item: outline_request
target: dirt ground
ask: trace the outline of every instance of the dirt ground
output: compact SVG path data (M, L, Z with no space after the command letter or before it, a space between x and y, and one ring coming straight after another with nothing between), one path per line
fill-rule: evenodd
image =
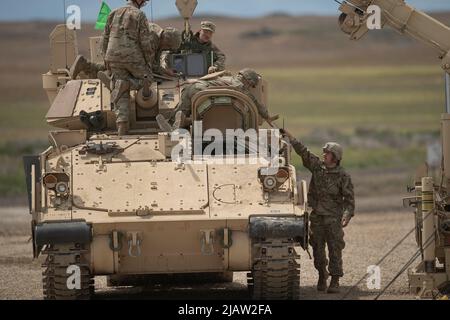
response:
M359 200L359 212L345 231L346 247L344 251L344 268L346 273L341 283L343 289L341 294L334 295L319 293L314 289L317 277L313 264L307 253L302 251L301 298L314 300L329 299L341 299L344 293L356 283L365 274L368 266L374 264L409 231L413 228L413 219L412 212L398 207L399 198L393 196L383 200L384 206L377 206L375 213L367 209L375 206L371 205L380 202L375 199L365 198ZM2 207L0 211L0 299L42 299L41 268L42 258L32 260L32 248L28 229L30 218L26 207ZM234 273L234 283L226 284L176 285L152 287L123 287L111 289L106 286L106 277L96 277L96 292L95 299L203 299L247 299L246 273ZM390 281L417 249L412 234L399 249L381 264L381 287ZM381 299L415 299L409 293L407 277L404 273ZM373 299L379 291L368 289L365 280L347 297L351 299Z

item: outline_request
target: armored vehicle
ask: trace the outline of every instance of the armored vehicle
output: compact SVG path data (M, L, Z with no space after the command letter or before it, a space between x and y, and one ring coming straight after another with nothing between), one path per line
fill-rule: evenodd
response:
M416 267L409 270L408 275L411 293L421 297L432 297L437 292L449 291L450 285L450 28L428 15L410 6L403 0L352 0L343 2L340 7L341 15L339 20L342 31L350 35L352 40L359 40L370 31L367 21L378 18L372 15L377 12L381 13L380 27L388 26L402 34L418 39L436 50L441 60L441 65L445 72L446 106L441 118L442 152L442 165L439 179L435 181L425 166L416 172L415 186L409 189L416 194L404 200L404 206L411 206L415 208L415 228L416 239L419 250L412 262L421 255L422 260Z
M43 278L44 299L89 299L94 292L94 276L108 276L110 285L123 284L133 276L155 277L164 275L193 274L201 277L220 276L229 281L233 272L248 272L248 284L251 296L258 299L296 299L299 295L299 249L307 246L307 193L305 181L297 181L295 169L290 162L290 145L272 130L259 130L263 123L253 100L243 93L227 87L212 87L198 93L192 99L192 124L183 131L161 130L157 122L158 114L168 118L178 104L183 88L206 74L204 63L208 57L189 52L177 53L169 59L184 67L184 77L157 77L157 81L145 84L141 90L131 92L129 133L118 137L109 91L99 79L69 79L67 70L78 54L76 31L67 29L65 25L58 25L50 35L51 53L51 70L43 76L43 84L51 105L46 117L47 123L57 129L49 132L50 147L38 155L24 157L29 199L34 257L45 255ZM269 142L256 149L246 140L226 154L215 152L204 156L207 146L202 142L197 149L186 136L204 136L210 129L219 134L229 129L256 132L258 138ZM189 29L189 20L195 9L196 1L176 1ZM267 104L267 83L262 79L252 93L263 104ZM102 62L99 52L100 37L90 38L91 62ZM192 151L188 157L173 157L182 144ZM273 159L267 156L277 143L280 147Z

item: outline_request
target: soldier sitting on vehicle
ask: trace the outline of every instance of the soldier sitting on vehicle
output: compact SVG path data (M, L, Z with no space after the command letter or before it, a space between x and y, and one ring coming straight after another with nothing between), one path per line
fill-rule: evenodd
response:
M208 65L208 74L225 70L225 66L226 56L212 41L213 36L216 30L216 26L213 22L209 21L202 21L200 30L194 34L191 33L190 41L185 41L181 44L180 51L188 51L194 53L205 53L207 57Z
M173 114L180 110L183 114L184 118L189 118L191 115L191 111L192 97L199 92L205 90L209 87L228 87L239 91L249 96L256 106L261 117L269 122L274 119L270 117L267 107L260 103L250 91L251 88L256 88L260 80L260 75L253 70L246 67L234 76L220 76L211 80L199 80L185 88L182 92L180 103Z
M308 195L308 203L313 209L310 216L310 243L313 249L314 265L319 273L317 291L326 291L328 274L332 276L327 293L339 293L339 278L343 276L343 270L342 251L345 246L343 228L347 226L354 215L355 204L353 186L351 178L340 165L343 154L343 149L338 143L329 142L323 148L323 161L317 156L310 152L301 142L296 139L286 130L282 129L281 133L288 137L296 153L300 155L304 165L312 174ZM329 256L329 265L326 257L325 246L328 246Z

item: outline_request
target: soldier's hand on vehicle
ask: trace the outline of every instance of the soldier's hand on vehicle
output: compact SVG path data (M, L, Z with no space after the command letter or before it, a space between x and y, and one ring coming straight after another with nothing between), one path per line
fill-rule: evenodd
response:
M167 75L172 76L170 77L174 77L178 76L177 71L174 69L167 69L166 71Z
M217 67L211 66L210 68L209 66L208 73L209 74L211 74L217 72Z
M288 140L292 140L296 139L294 137L288 130L284 129L280 129L280 133L288 138L290 139Z
M343 218L342 219L342 226L344 229L347 225L348 226L349 223L352 217L353 216L351 216L348 214L344 214Z

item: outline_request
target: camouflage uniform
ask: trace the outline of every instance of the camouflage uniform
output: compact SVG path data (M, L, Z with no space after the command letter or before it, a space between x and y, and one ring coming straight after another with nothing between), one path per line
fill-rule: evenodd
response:
M168 62L168 52L177 50L181 44L181 34L177 29L171 28L162 29L159 25L150 22L149 26L153 40L154 48L153 52L152 65L152 69L153 73L161 75L168 74L167 72L169 63ZM179 39L175 38L179 37Z
M250 97L257 107L259 112L260 116L266 119L269 117L268 111L266 107L260 103L258 101L249 91L242 81L240 75L235 76L223 76L213 80L204 81L200 80L190 85L183 90L181 98L181 102L177 109L182 111L185 116L188 117L191 115L191 109L192 97L197 93L201 91L205 90L209 87L225 86L239 91L245 94Z
M199 38L200 34L200 31L193 35L190 42L185 42L181 45L180 50L183 51L189 51L195 53L205 53L207 57L207 68L214 67L216 72L225 70L225 66L226 58L225 54L214 44L210 41L205 43L202 43ZM215 32L215 25L211 22L205 21L201 23L201 28L210 31Z
M312 174L308 195L308 201L313 210L310 217L310 243L313 249L314 261L314 266L319 272L326 273L326 266L331 275L341 277L343 276L342 250L345 248L344 233L341 220L344 214L353 216L355 207L353 185L350 177L340 165L333 168L327 168L321 160L307 149L301 142L294 140L292 143L294 149L301 157L304 165ZM328 245L329 259L329 265L328 263L325 250L325 245Z
M167 68L167 63L164 64L161 60L165 50L173 50L178 49L179 45L173 44L177 41L174 41L173 36L169 45L176 47L166 48L162 47L163 35L164 30L158 25L153 23L149 23L149 27L152 47L153 47L151 53L152 59L151 63L153 74L166 74ZM97 78L98 71L106 71L106 66L102 63L98 63L88 62L85 58L80 67L79 65L79 72L85 73L88 77L92 79ZM139 90L142 86L142 79L135 79L134 77L130 77L130 89L135 90ZM172 30L172 34L180 32L172 28L166 28ZM181 42L181 35L179 40Z
M111 12L108 18L104 32L102 44L101 48L104 59L108 67L111 71L115 80L121 80L129 83L131 78L142 80L145 75L152 77L151 64L153 57L154 44L153 44L148 22L144 12L139 9L136 4L132 2L128 2L126 6L122 7ZM115 110L117 117L117 122L128 122L129 114L129 90L122 94L115 105Z

